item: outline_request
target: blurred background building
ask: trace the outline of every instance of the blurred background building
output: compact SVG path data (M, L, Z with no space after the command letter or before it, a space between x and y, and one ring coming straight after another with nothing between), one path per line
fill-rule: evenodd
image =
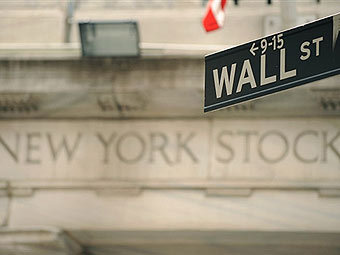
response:
M204 55L249 41L271 33L340 12L340 0L317 0L278 1L254 0L227 1L225 27L207 34L201 24L205 11L205 0L12 0L0 0L0 254L80 254L87 255L126 254L130 255L149 254L340 254L340 84L339 75L281 93L203 115ZM105 30L102 35L118 39L111 47L116 51L128 46L121 38L138 38L138 57L82 57L78 23L89 21L127 21L138 26L120 30Z

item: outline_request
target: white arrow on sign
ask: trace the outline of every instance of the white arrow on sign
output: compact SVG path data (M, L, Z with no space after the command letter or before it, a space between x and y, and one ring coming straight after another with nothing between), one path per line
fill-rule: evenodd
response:
M255 56L255 51L259 49L258 47L255 47L255 41L252 45L252 47L250 49L251 54L254 56Z

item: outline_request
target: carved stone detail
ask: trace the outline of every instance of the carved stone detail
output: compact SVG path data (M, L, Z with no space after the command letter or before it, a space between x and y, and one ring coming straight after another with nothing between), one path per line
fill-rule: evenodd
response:
M35 112L39 110L39 102L37 98L30 94L0 94L0 113L26 113Z

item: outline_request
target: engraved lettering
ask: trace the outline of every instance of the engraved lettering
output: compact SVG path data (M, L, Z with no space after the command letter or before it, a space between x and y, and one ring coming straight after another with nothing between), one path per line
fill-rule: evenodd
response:
M287 138L280 132L278 131L273 130L266 133L261 136L258 143L258 152L261 158L265 161L269 163L276 163L280 161L286 157L288 153L289 146ZM281 139L282 142L282 146L277 145L275 144L276 147L282 147L283 149L281 153L277 157L271 158L264 154L263 149L263 144L266 138L270 137L268 136L275 136Z
M309 136L313 136L318 137L318 132L313 130L306 130L308 131L301 132L296 138L294 142L293 152L296 158L300 161L304 163L312 163L317 162L318 158L317 154L313 157L308 158L301 155L301 154L298 150L298 145L300 144L300 140L304 137Z
M144 156L145 152L146 145L144 140L143 139L138 133L130 132L123 135L118 139L116 147L116 152L117 156L122 162L131 164L133 163L137 163ZM135 155L128 155L131 153L123 153L123 145L125 144L129 145L128 140L130 139L135 140L140 145L139 152ZM133 147L138 151L138 147L138 146ZM127 151L130 152L130 151L131 150Z
M187 137L182 139L182 135L181 133L177 133L177 156L176 158L177 162L180 162L181 158L182 151L185 151L190 158L191 158L194 163L198 163L198 159L194 154L188 145L189 141L195 136L195 134L191 132Z
M222 147L227 151L227 155L226 157L222 157L218 156L216 158L219 162L224 163L228 163L233 160L234 156L234 152L233 148L229 145L228 145L226 141L224 141L223 137L229 136L233 136L233 132L231 131L225 131L227 130L223 131L218 135L217 140L218 144ZM225 153L222 154L225 156Z
M27 133L27 147L26 158L26 162L32 164L40 164L41 162L42 161L38 158L33 158L32 153L40 151L40 143L41 133L37 132L33 132L31 133Z
M337 149L334 144L339 137L340 135L340 131L338 131L336 135L329 141L328 140L328 133L325 131L322 132L323 136L323 156L322 160L323 162L327 162L327 153L328 149L329 149L334 152L334 153L340 160L340 153Z
M11 148L3 139L0 135L0 143L2 146L9 154L15 162L18 162L19 158L18 159L19 154L20 136L17 132L16 135L15 144L15 148Z
M99 140L103 146L104 148L104 156L103 163L106 164L109 162L109 148L114 140L116 136L116 133L112 133L108 139L104 138L101 133L97 133L96 136Z
M255 131L239 131L238 134L242 136L244 136L245 145L244 150L245 151L244 158L243 162L249 162L250 160L250 150L251 136L257 135L257 132Z
M54 140L51 134L47 133L47 139L52 156L53 160L57 161L58 158L61 151L65 151L66 156L69 163L72 159L79 145L81 138L81 134L79 133L78 132L77 136L72 145L70 145L65 135L63 135L61 140L57 144Z
M150 156L149 160L150 162L154 162L155 158L154 157L156 152L158 151L163 158L166 163L170 165L172 164L171 160L167 154L165 150L168 145L168 140L167 136L163 133L151 133L150 136Z

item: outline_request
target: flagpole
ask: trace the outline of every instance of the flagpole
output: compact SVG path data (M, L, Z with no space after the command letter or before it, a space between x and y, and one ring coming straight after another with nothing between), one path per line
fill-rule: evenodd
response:
M74 13L76 6L76 4L77 0L68 0L66 4L65 14L64 21L64 43L70 43L71 39L71 31L73 20Z

